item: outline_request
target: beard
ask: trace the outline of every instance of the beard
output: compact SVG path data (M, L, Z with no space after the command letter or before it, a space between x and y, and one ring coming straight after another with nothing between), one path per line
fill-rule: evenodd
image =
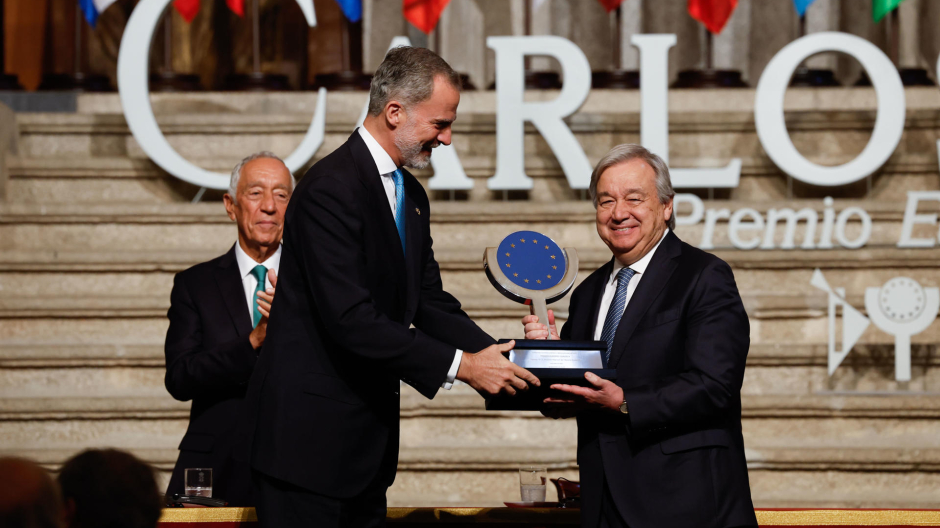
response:
M423 143L418 139L413 125L406 122L399 132L395 135L394 142L402 157L403 165L417 169L425 169L430 163L431 150L439 144L436 139Z

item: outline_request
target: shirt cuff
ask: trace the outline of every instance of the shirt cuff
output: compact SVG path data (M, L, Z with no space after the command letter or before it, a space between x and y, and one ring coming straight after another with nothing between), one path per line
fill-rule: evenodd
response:
M446 390L450 390L453 386L458 372L462 357L463 351L458 349L456 352L455 356L444 383L442 384L442 388Z

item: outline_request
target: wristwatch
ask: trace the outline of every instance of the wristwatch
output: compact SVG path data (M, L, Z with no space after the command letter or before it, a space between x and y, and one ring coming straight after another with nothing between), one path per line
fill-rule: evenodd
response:
M626 401L627 400L624 400L619 407L620 412L623 414L627 414L629 413L628 409L628 405Z

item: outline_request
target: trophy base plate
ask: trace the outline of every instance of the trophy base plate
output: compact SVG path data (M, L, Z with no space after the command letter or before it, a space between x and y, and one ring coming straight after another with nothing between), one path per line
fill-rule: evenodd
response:
M528 370L540 380L542 386L536 387L530 387L527 391L519 392L513 396L503 395L487 398L485 402L486 410L501 411L510 410L537 411L544 407L544 399L550 397L565 397L567 393L550 389L550 385L558 383L581 386L591 386L584 376L585 372L591 372L604 379L613 380L616 376L616 369L579 369L575 368L553 369L545 369L533 368Z

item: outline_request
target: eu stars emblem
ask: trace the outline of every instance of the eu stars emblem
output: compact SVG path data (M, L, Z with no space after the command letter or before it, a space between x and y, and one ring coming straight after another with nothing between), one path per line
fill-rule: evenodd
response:
M572 248L561 249L550 237L531 231L519 231L506 236L498 247L487 248L484 255L484 266L487 276L496 289L506 297L522 304L531 304L540 321L548 321L547 305L564 297L574 284L578 268L577 252Z

